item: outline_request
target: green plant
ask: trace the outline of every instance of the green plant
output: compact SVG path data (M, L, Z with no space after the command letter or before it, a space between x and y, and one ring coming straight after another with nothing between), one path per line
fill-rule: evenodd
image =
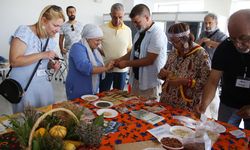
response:
M88 122L90 123L83 122L79 124L76 128L76 133L79 137L82 142L83 142L85 146L90 147L98 147L100 145L102 136L103 136L103 131L104 119L103 115L101 115L94 119L93 122Z
M44 136L38 136L33 139L32 144L32 150L62 150L64 145L63 140L62 138L56 137L52 137L47 131Z
M23 114L17 117L10 117L8 116L10 122L10 126L7 127L10 128L15 132L15 133L22 147L27 147L30 133L33 126L36 121L41 115L41 113L35 110L35 108L30 106L26 106L28 107L25 107Z

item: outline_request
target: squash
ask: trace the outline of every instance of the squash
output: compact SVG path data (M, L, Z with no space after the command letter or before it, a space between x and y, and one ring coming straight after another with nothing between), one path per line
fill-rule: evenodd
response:
M75 150L76 148L77 147L73 144L68 142L64 142L64 150Z
M64 140L64 143L70 143L74 145L76 146L74 147L79 147L82 143L79 141L68 140Z
M40 135L41 137L45 134L46 130L45 128L39 128L39 129L35 131L34 136L36 137Z
M67 134L67 130L66 127L58 125L56 125L52 127L49 132L51 136L55 137L59 137L63 139L66 135Z

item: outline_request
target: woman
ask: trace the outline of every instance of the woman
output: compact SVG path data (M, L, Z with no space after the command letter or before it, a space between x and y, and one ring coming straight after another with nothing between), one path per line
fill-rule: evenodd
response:
M55 52L56 44L53 38L59 30L65 19L61 8L55 5L51 5L44 8L41 13L37 23L33 25L22 25L18 27L14 34L11 38L10 45L10 52L9 56L12 69L10 73L10 77L18 81L24 89L27 84L36 65L41 58L42 60L31 82L20 103L16 104L13 104L13 113L19 112L23 111L24 106L28 104L35 107L39 107L48 105L54 103L54 96L52 86L48 79L48 75L46 73L48 68L55 69L55 71L59 69L60 65L58 61L51 61L57 56ZM46 51L42 52L43 49L47 40L49 39Z
M166 65L161 70L158 76L161 79L166 81L163 85L160 101L172 105L173 107L177 107L192 111L194 110L194 106L199 103L201 99L202 93L203 88L208 78L210 70L210 63L208 55L202 47L193 42L194 40L193 36L190 32L189 26L184 23L178 23L173 25L169 28L168 33L169 40L173 45L175 49L169 55Z
M69 57L69 69L68 74L66 80L66 90L67 98L71 100L71 99L78 98L86 94L97 94L100 81L100 79L105 75L101 73L103 73L113 68L114 61L109 62L105 67L103 61L103 60L101 55L97 49L101 42L103 36L103 32L97 25L88 24L83 27L82 34L82 38L80 42L73 44L70 50Z

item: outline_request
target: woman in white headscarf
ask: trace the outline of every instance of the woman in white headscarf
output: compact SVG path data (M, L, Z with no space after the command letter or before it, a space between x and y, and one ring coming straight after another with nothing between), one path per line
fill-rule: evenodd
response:
M100 78L102 78L105 72L113 68L114 62L112 61L105 66L104 65L103 60L101 55L97 49L101 42L103 36L103 32L98 26L91 24L87 24L83 27L82 34L82 39L78 42L73 44L70 50L69 57L69 69L68 74L66 80L66 90L67 98L71 100L71 99L78 98L86 94L96 94L98 91Z

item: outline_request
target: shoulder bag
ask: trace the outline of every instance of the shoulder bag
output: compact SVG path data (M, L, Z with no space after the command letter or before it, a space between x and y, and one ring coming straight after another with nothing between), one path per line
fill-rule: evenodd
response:
M9 78L8 79L9 74L12 69L11 65L10 68L10 69L6 76L7 77L0 85L0 94L11 103L16 104L20 102L25 92L28 88L37 70L42 59L40 59L37 64L33 71L31 76L27 84L24 89L22 87L19 82L13 79ZM46 49L49 41L49 37L46 41L45 45L42 51L43 53Z

